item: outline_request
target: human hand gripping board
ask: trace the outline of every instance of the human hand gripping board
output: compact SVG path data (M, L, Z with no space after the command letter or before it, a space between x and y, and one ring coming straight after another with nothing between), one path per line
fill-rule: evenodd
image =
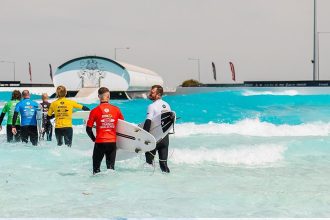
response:
M164 112L160 114L155 116L151 121L151 124L149 133L153 135L155 138L157 143L163 139L169 132L173 130L173 127L176 121L176 113L173 111L167 111L169 112ZM139 127L143 128L144 124L144 122L140 124L139 123Z
M147 152L152 150L156 148L156 140L153 135L152 135L144 130L138 126L123 120L119 119L118 121L116 130L117 134L117 139L116 146L117 144L117 149L125 150L126 151L139 153L140 152ZM82 119L86 121L88 120L89 115L90 111L77 111L73 113L72 118L75 119Z

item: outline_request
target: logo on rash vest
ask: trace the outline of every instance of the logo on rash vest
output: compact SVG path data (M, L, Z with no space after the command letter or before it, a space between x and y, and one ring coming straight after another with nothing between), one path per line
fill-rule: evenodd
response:
M26 102L27 105L30 105L30 102Z
M109 111L108 107L107 109L106 107L104 110L105 113L108 113Z
M63 101L59 103L62 105L65 103Z
M163 104L162 107L165 108L166 108L166 105Z
M100 120L101 123L100 128L103 129L114 129L115 127L114 122L115 120L111 118L113 117L108 117L110 118L104 118Z

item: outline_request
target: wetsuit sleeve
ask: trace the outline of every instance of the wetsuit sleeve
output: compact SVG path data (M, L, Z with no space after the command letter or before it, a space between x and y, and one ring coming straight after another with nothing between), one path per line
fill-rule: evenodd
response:
M92 129L95 121L95 120L94 112L96 111L91 111L89 115L89 116L86 127L86 132L93 142L95 142L96 139L94 134L93 133Z
M151 120L150 119L146 119L145 123L144 124L143 129L148 132L150 131L151 124Z
M18 113L16 110L13 115L12 126L13 127L15 127L18 115Z
M86 111L90 111L90 109L86 106L82 106L82 110Z
M1 125L4 117L6 113L4 112L2 112L0 116L0 125Z
M5 115L8 110L8 105L7 103L4 107L0 116L0 125L1 125Z
M93 135L92 127L90 127L86 126L86 132L93 142L95 142L96 139L94 133Z
M13 116L12 125L14 127L15 127L18 116L20 106L20 102L17 104L16 104Z

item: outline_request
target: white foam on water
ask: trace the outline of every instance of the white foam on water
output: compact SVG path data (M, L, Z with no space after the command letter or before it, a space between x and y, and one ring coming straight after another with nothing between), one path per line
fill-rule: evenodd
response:
M242 93L243 96L251 96L266 95L283 96L294 96L299 95L299 92L295 90L290 90L278 91L255 91L247 90Z
M208 149L204 148L194 149L190 149L186 148L182 149L175 149L172 155L169 160L176 164L189 164L214 163L234 165L248 165L252 166L259 165L264 165L270 163L274 163L283 160L286 147L282 145L270 144L261 144L259 145L242 145L231 147L227 149Z
M189 123L177 124L175 127L175 137L183 137L197 135L227 135L234 134L246 136L269 137L284 137L289 136L293 137L310 136L328 136L330 131L330 123L318 122L309 123L296 125L289 125L287 124L277 125L267 122L262 122L258 119L245 119L233 124L225 123L215 123L211 122L206 124L201 124Z

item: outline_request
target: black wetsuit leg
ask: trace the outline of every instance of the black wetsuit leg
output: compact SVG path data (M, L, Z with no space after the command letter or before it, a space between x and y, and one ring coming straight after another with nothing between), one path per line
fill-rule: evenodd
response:
M33 126L31 125L32 126L27 126L28 128L28 132L32 145L37 146L38 142L38 131L37 126Z
M57 145L60 146L63 144L63 140L64 138L64 143L69 147L71 147L72 143L73 130L72 127L66 127L64 128L55 128L55 134L57 141Z
M152 165L153 163L154 157L156 153L157 149L156 147L154 150L150 151L145 153L146 161L147 163Z
M115 166L116 152L116 143L112 142L113 143L95 143L93 153L93 174L100 172L100 168L104 155L106 156L106 161L107 169L113 169L113 171Z
M8 125L6 126L7 138L7 142L12 142L13 140L14 134L13 136L12 129L12 125Z
M21 141L27 143L28 143L28 139L29 135L28 130L29 129L28 126L21 126Z
M73 130L72 127L67 127L69 128L64 128L64 139L65 145L68 145L66 146L71 147L72 143L73 134Z
M50 124L47 128L46 135L47 137L46 136L47 140L48 141L52 141L53 126Z
M62 128L55 128L55 134L57 142L58 147L59 146L62 146L63 144L63 135Z
M52 136L53 128L52 124L48 123L50 124L45 124L44 130L42 134L42 138L44 141L44 137L46 134L46 139L47 141L51 141L52 140Z
M105 153L107 169L113 169L114 171L115 167L116 151L116 143L114 142L112 143L104 143L106 144L105 149Z
M14 136L15 142L20 142L21 140L21 126L19 125L14 126L16 127L17 134ZM12 133L11 130L10 132Z
M95 143L93 153L92 159L93 157L93 174L95 174L100 172L100 166L104 156L105 150L105 144Z
M167 165L168 153L169 140L169 136L168 135L160 141L157 145L156 149L157 149L159 157L159 161L160 167L162 171L163 172L170 173L170 170Z
M43 131L41 136L41 140L44 140L44 137L46 133L47 132Z

